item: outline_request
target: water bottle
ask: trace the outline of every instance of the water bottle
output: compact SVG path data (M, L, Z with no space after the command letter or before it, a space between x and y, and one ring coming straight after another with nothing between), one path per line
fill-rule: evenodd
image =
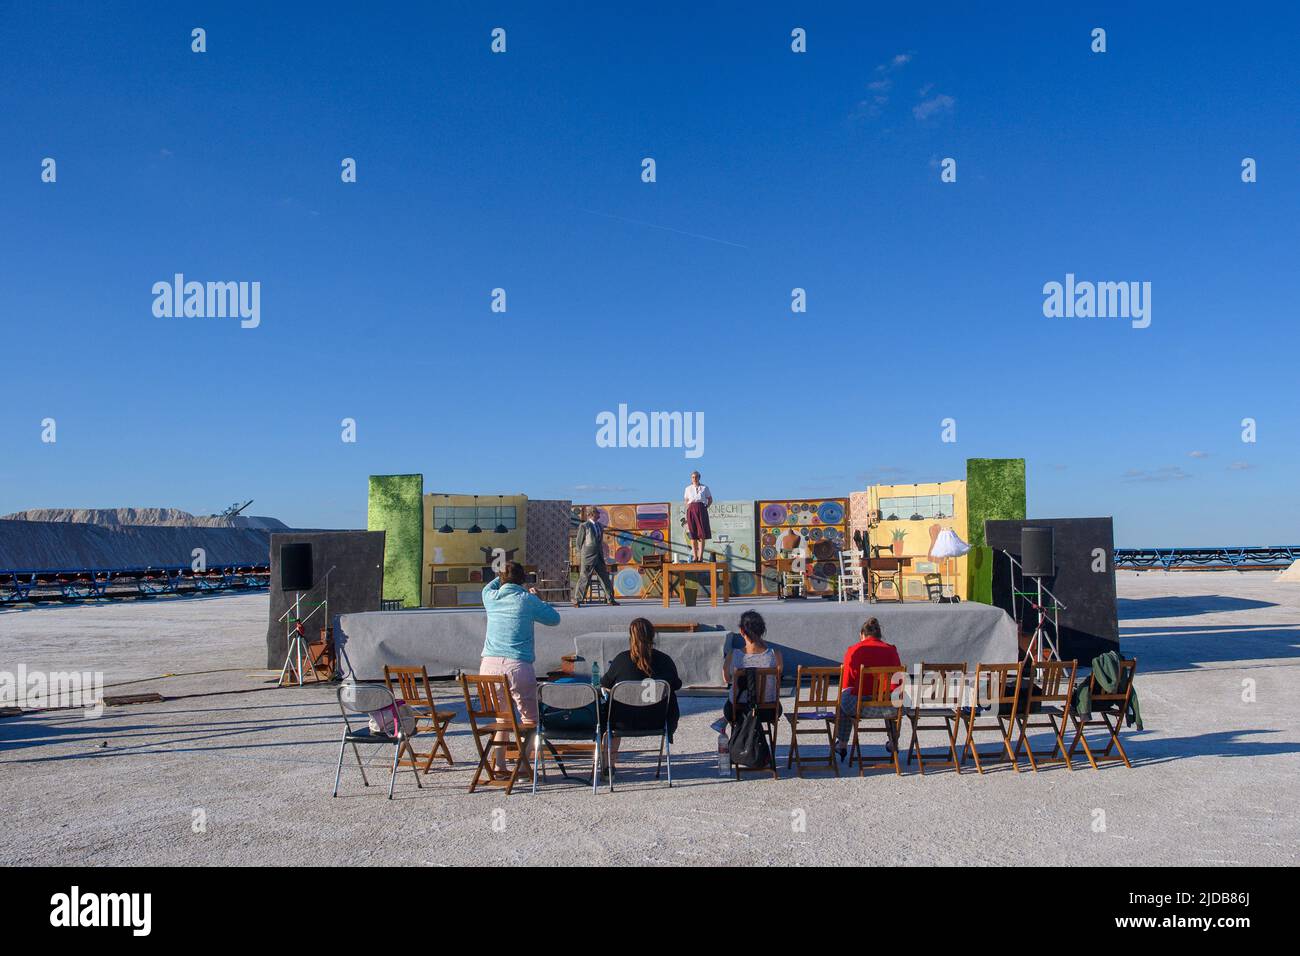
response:
M718 768L720 777L729 777L731 774L731 768L729 750L729 740L726 732L720 732L718 736Z
M598 661L593 661L591 671L591 682L593 687L600 687L601 675L600 666Z

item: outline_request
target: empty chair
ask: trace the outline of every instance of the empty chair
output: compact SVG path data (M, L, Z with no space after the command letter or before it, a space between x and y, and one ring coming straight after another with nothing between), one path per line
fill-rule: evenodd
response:
M1087 681L1088 712L1082 714L1077 706L1071 714L1076 731L1069 753L1072 757L1081 742L1093 768L1097 769L1100 762L1122 761L1126 767L1132 768L1128 756L1119 738L1120 729L1129 713L1137 664L1137 659L1119 660L1118 683L1113 691L1107 691L1097 682L1096 661ZM1093 753L1084 730L1097 725L1105 726L1110 736L1104 751L1099 755ZM1140 715L1136 717L1137 725L1141 729ZM1116 749L1118 754L1111 756L1111 749Z
M930 663L922 662L914 673L915 680L910 683L910 694L905 707L905 714L911 726L911 739L907 756L909 766L915 754L921 774L925 774L927 760L920 742L919 731L943 731L947 736L949 759L928 758L932 766L950 766L959 774L961 760L958 753L958 737L962 722L961 706L967 667L966 663Z
M1010 762L1015 771L1019 772L1018 755L1012 745L1020 701L1021 667L1019 663L981 664L977 665L971 698L963 703L961 711L965 719L966 729L966 743L962 752L962 758L969 754L973 759L979 773L984 774L984 763ZM999 735L998 746L991 750L979 751L974 734L995 732Z
M1038 661L1028 660L1019 696L1024 701L1017 714L1019 735L1016 745L1017 754L1024 746L1034 773L1039 769L1039 764L1063 762L1068 770L1072 770L1071 756L1065 745L1064 734L1071 719L1077 661ZM1041 728L1052 730L1054 739L1050 751L1035 750L1028 738L1028 731Z
M863 567L863 555L861 551L850 549L839 551L839 558L838 599L842 602L848 600L851 595L855 595L859 602L865 602L867 589Z
M820 766L820 759L802 757L799 748L800 737L823 738L828 746L826 764L839 776L839 767L835 757L835 729L840 699L841 667L813 667L800 665L797 670L792 710L785 715L790 727L791 741L786 767L794 766L797 776L802 776L803 767L815 763Z
M411 765L415 765L417 758L424 758L422 770L427 774L435 757L441 756L450 767L454 765L445 736L446 730L454 716L454 712L449 710L438 710L434 702L426 667L400 667L385 665L385 683L389 690L402 699L412 710L416 716L417 731L424 724L434 733L434 740L428 753L418 753L411 747ZM394 691L394 680L398 689Z
M547 750L553 751L563 774L562 754L590 752L592 763L592 793L597 793L602 730L600 718L599 693L593 684L582 682L549 682L539 685L540 718L535 733L532 789L536 794L538 779Z
M345 683L338 688L337 699L344 722L334 788L332 796L337 798L345 749L351 745L365 786L370 785L356 745L360 744L394 746L388 799L392 799L399 759L403 751L410 749L410 738L401 728L394 696L386 687ZM378 732L371 731L368 720L373 713L386 730ZM418 787L422 789L419 774L412 765L413 774ZM354 728L349 715L358 719L361 725Z
M615 773L612 738L646 738L659 737L659 750L655 778L659 780L667 747L667 783L671 788L671 742L669 738L668 716L671 688L666 680L646 678L641 680L621 681L613 685L609 692L608 715L605 729L606 757L609 770L609 790L613 792ZM650 708L662 708L663 722L652 730L647 727L645 721L636 719L635 713Z
M527 741L535 727L534 723L520 719L515 712L507 679L502 675L462 675L461 683L471 730L479 756L478 766L469 787L471 794L479 786L500 787L509 795L521 774L528 771ZM507 766L503 772L493 768L499 755Z

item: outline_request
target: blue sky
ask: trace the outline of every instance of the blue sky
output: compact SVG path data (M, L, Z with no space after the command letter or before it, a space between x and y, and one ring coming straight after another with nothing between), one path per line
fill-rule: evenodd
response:
M9 3L0 8L0 185L3 348L0 513L31 507L173 506L207 514L239 499L297 526L363 527L367 474L423 471L426 489L607 500L672 500L697 464L719 499L845 494L869 482L962 478L966 457L1026 457L1031 516L1114 515L1120 545L1294 543L1300 539L1296 302L1300 158L1296 11L1120 4L1056 11L1056 5L931 5L913 14L857 4L658 4L591 13L586 5ZM1152 326L1138 331L1121 319L1045 319L1042 286L1069 273L1088 280L1152 282ZM242 330L235 319L155 318L151 286L179 272L197 280L261 282L261 326ZM630 408L705 413L705 457L689 462L680 449L597 448L597 412ZM341 158L357 158L358 183L340 182ZM957 183L938 181L942 158L958 160ZM1259 182L1241 183L1242 157L1257 159ZM1090 53L1090 30L1107 29L1107 53ZM790 312L791 288L807 289L808 312ZM807 29L808 53L790 52L792 28ZM507 29L507 53L490 53L490 31ZM508 313L489 311L494 287L507 289ZM207 53L189 51L194 26L207 29ZM57 159L57 183L40 182L42 158ZM357 420L357 443L340 441L342 418ZM943 418L957 420L957 442L939 441ZM1244 417L1257 419L1258 441L1240 441ZM657 183L640 181L645 156L657 160ZM40 442L45 417L57 420L57 443Z

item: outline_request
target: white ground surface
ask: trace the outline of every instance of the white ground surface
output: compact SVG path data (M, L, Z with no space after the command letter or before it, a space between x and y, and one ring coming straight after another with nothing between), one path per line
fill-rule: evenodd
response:
M340 724L332 687L276 690L262 663L267 597L236 596L0 612L0 670L103 670L106 684L199 671L216 671L107 688L109 694L156 691L170 698L163 703L114 707L89 720L78 710L0 718L0 863L9 864L621 864L1294 864L1300 854L1300 827L1296 807L1300 776L1300 584L1275 581L1270 573L1120 574L1122 648L1140 659L1139 688L1147 730L1126 737L1135 768L974 772L832 777L718 779L712 731L716 699L684 699L672 790L653 780L653 761L621 764L618 792L598 794L555 777L539 794L467 793L473 747L463 719L454 722L450 745L459 765L428 774L422 792L406 770L390 804L382 787L362 788L356 766L345 764L342 794L330 799ZM374 757L372 783L388 784L382 757ZM454 688L443 695L459 711ZM207 826L194 832L199 811Z

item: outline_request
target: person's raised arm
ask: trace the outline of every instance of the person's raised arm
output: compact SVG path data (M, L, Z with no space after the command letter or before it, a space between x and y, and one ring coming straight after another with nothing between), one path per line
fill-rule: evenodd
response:
M498 575L489 583L485 586L482 592L482 596L484 603L490 598L494 599L501 585L501 577Z
M561 619L558 610L539 597L534 593L530 593L528 597L534 620L545 626L554 626L559 624Z

